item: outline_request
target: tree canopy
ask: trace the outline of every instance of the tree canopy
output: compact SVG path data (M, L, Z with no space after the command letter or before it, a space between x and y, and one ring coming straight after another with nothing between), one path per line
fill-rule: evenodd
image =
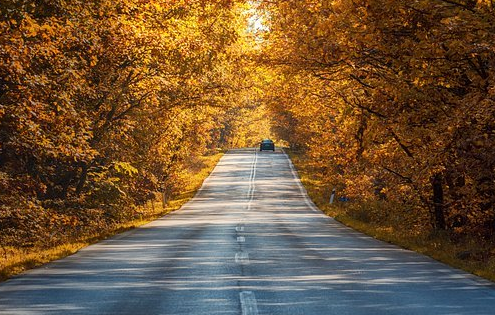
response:
M266 52L262 60L278 73L271 83L270 106L277 119L275 125L280 134L287 138L293 147L307 151L313 162L342 193L354 200L388 200L410 205L416 219L421 225L441 230L452 229L459 233L493 235L495 228L495 139L494 72L495 12L491 1L443 1L361 0L313 1L266 1L261 5L267 12L267 22L271 31L266 33Z
M456 233L492 236L495 231L495 84L495 14L491 0L284 0L262 1L218 0L97 0L0 0L0 210L5 221L26 208L40 214L45 208L102 209L112 214L155 198L155 193L172 194L181 189L181 174L195 158L221 148L252 146L259 140L272 135L307 155L322 177L352 201L386 201L406 205L407 212L394 214L412 220L408 224L434 230L450 229Z

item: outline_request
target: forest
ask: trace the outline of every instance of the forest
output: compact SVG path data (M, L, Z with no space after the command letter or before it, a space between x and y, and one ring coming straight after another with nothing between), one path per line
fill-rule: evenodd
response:
M0 0L0 246L6 257L9 249L57 245L73 235L134 217L138 208L163 197L164 201L184 190L188 170L197 166L201 158L229 148L255 146L261 138L272 137L303 157L315 177L347 200L343 205L352 216L374 222L390 222L416 235L446 232L453 241L466 238L493 242L495 233L495 11L492 0L212 0Z
M403 222L405 229L413 229L421 233L447 230L459 236L471 235L483 238L493 238L495 230L495 129L494 83L495 55L495 12L491 1L425 1L379 0L361 1L299 1L267 3L270 20L269 44L263 59L280 73L273 81L269 103L278 120L275 126L279 135L287 140L292 147L304 151L322 176L350 199L370 202L381 201L401 206L402 211L386 210L363 215L386 219L394 217Z

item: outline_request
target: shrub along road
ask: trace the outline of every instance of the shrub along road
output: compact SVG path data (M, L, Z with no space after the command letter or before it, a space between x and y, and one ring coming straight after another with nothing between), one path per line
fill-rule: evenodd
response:
M0 314L282 314L471 314L475 315L492 314L495 306L495 286L489 282L444 265L424 256L384 243L354 231L323 215L308 199L284 152L257 152L252 149L230 150L221 160L194 199L177 212L141 227L88 247L74 255L33 270L0 284Z

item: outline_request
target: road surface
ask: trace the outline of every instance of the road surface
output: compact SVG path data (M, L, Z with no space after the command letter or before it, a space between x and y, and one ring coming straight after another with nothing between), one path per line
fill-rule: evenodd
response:
M495 288L493 284L449 267L424 256L381 242L345 227L318 211L307 197L284 152L257 152L253 149L231 150L223 157L196 197L177 212L141 227L88 247L69 257L46 265L0 284L0 314L119 314L325 314L430 314L441 315L470 314L474 315L495 314Z

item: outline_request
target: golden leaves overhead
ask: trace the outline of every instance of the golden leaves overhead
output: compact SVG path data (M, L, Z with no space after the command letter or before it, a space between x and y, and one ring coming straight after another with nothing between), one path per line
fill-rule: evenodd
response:
M488 1L412 1L366 0L300 1L274 1L261 5L271 16L269 28L272 32L268 50L273 68L284 79L269 87L273 99L272 110L279 116L277 128L293 147L305 149L331 183L340 187L346 195L354 199L386 199L420 205L432 220L422 226L432 225L440 229L450 228L461 215L466 225L458 231L471 229L477 233L494 233L493 229L486 229L487 224L495 219L495 139L492 132L495 126L495 106L492 92L495 61L493 46L495 35L493 9ZM465 190L468 181L473 189ZM317 101L308 95L317 95ZM483 212L483 216L473 215Z
M231 125L230 107L244 104L231 102L233 93L244 88L236 86L243 80L233 80L234 68L243 66L233 61L240 59L235 45L243 31L239 17L243 4L232 1L166 0L105 0L94 2L72 1L37 1L21 0L6 4L1 10L0 63L0 113L1 171L10 175L13 188L27 177L40 184L18 190L12 189L9 193L20 198L77 200L81 205L94 206L100 203L115 206L144 202L152 197L151 191L174 191L174 180L194 157L228 144L240 129ZM103 200L103 191L116 192L112 201ZM217 132L223 128L231 128L232 134Z

